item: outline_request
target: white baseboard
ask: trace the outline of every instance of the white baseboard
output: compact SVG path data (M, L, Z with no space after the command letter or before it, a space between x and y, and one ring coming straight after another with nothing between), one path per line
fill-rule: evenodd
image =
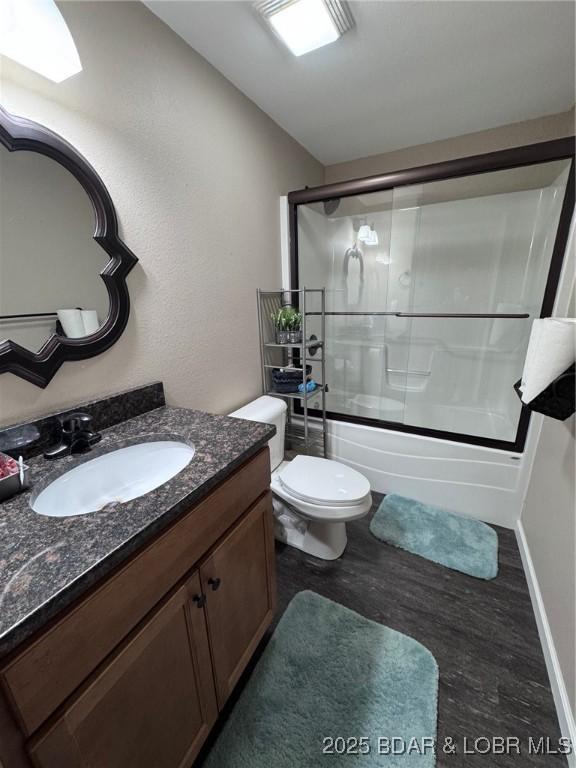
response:
M562 736L571 740L574 749L576 749L576 724L568 696L563 676L546 612L536 573L521 520L517 522L516 529L516 536L529 589L549 678ZM576 768L576 754L567 756L569 768Z

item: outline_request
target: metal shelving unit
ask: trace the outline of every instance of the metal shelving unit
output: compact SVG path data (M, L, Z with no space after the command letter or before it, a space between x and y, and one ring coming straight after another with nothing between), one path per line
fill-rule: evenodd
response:
M327 457L326 401L325 354L324 342L326 329L325 289L302 288L273 291L257 290L258 315L262 386L262 393L287 400L288 408L286 430L286 451ZM276 342L275 328L271 319L271 313L289 304L296 307L302 314L302 342L281 344ZM273 388L272 369L291 370L302 374L303 392L280 393ZM308 400L321 395L321 418L311 425L308 413ZM312 371L318 387L311 392L306 392L306 365L312 365ZM313 324L319 329L319 336L308 332ZM310 303L319 303L319 309L310 310ZM317 380L318 371L321 381Z

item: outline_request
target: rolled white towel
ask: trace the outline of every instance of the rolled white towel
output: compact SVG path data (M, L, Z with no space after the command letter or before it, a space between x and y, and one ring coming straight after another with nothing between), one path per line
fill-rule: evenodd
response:
M520 388L523 403L529 403L551 383L576 361L576 318L545 318L533 321Z
M94 333L99 329L100 325L97 314L96 310L82 310L81 312L84 328L84 335L90 335Z
M65 334L69 338L80 338L86 335L81 310L77 309L61 309L56 312Z

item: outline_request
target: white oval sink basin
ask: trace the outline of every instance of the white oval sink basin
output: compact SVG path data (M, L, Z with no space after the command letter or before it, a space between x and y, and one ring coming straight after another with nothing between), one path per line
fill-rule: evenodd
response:
M95 512L110 504L127 502L144 495L157 488L179 473L190 463L195 451L194 447L186 443L172 440L158 440L127 446L96 457L77 466L58 477L31 499L31 508L39 514L57 517L65 517Z

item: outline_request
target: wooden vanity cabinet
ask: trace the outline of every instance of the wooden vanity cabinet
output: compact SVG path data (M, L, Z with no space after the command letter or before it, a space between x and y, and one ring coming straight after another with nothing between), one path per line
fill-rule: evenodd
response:
M272 619L275 603L274 545L268 450L264 449L246 464L100 588L0 670L0 679L21 728L22 758L13 764L19 768L32 762L38 768L189 768ZM117 611L102 612L103 598L122 601L126 593L112 588L130 584L129 571L142 575L142 558L152 563L155 550L167 574L170 565L164 559L169 552L176 558L174 573L180 575L186 552L195 554L187 570L132 628L108 655L95 665L70 695L65 664L58 670L57 640L83 639L77 650L87 659L86 645L91 639L82 637L83 620L91 619L91 605L98 606L97 618L117 631ZM155 594L144 578L139 584L145 595ZM37 675L49 669L50 695L45 694L46 676ZM203 532L203 547L194 537L194 530ZM0 749L6 768L13 768ZM47 712L50 702L62 702ZM38 727L34 725L47 711ZM58 688L59 673L63 684Z
M206 596L206 618L212 656L218 704L222 708L258 644L271 622L275 608L275 596L276 592L273 550L269 543L273 541L272 519L269 513L270 500L268 495L262 498L201 565L200 570L203 591Z
M196 572L135 634L115 656L74 699L46 732L29 746L35 764L44 768L83 768L101 766L108 768L178 768L190 765L216 719L217 710L206 627L203 613L192 600L200 594L200 580Z

